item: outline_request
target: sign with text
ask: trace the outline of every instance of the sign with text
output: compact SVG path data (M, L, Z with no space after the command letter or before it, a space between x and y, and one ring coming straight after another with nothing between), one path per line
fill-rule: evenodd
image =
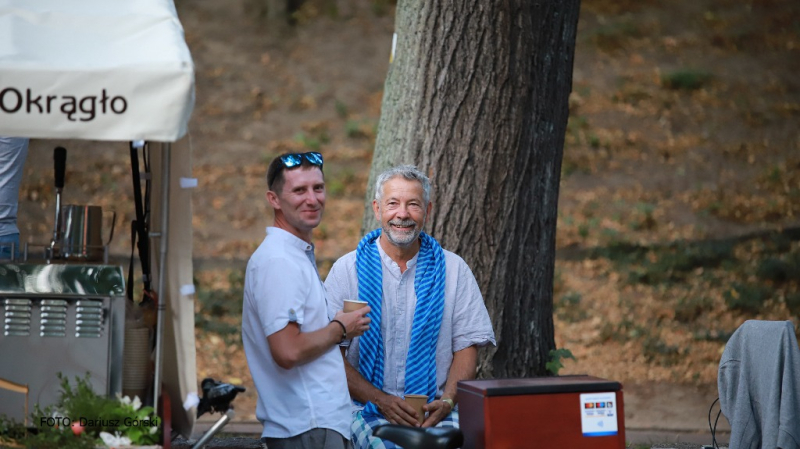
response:
M142 140L173 142L185 135L194 103L194 65L173 2L161 0L138 0L134 2L109 2L105 0L0 0L0 135L36 138L68 138L119 141Z
M580 394L581 421L583 436L591 437L617 435L618 431L618 420L616 402L616 394L613 392L605 393L592 393Z

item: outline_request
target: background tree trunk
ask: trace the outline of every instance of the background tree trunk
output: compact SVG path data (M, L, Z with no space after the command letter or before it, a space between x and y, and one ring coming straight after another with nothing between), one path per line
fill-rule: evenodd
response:
M426 229L446 248L462 256L474 271L491 316L498 342L496 350L482 351L479 363L480 377L517 377L544 375L549 351L555 348L552 309L556 219L561 165L571 85L579 0L470 0L454 1L400 0L396 14L397 48L386 81L362 232L377 227L370 207L376 174L400 162L414 164L431 177L433 210Z

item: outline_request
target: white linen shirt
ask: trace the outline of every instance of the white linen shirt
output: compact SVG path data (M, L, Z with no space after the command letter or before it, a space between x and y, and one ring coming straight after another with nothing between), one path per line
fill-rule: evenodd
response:
M286 327L289 322L297 322L302 332L312 332L330 324L325 288L319 276L314 259L314 246L280 228L268 227L266 237L248 261L245 279L242 325L242 335L246 357L258 394L256 416L263 426L262 437L288 438L315 428L328 428L350 439L351 405L342 358L338 346L334 345L320 357L288 370L280 367L274 360L267 341L268 336Z
M446 270L444 310L436 348L436 365L437 397L441 397L453 359L453 353L472 346L496 345L490 319L477 283L470 269L461 257L444 249ZM383 292L381 327L385 351L384 380L382 391L403 398L405 383L406 361L410 343L410 336L416 303L416 295L414 285L418 253L408 262L406 271L401 273L400 268L383 250L376 239L383 270L382 282ZM325 282L329 300L329 314L342 309L344 299L358 299L358 281L356 265L356 252L353 251L340 258L332 267ZM357 371L359 366L359 338L354 338L345 357Z

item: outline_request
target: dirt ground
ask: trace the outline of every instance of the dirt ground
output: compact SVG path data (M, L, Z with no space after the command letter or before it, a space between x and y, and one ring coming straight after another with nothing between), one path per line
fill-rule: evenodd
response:
M769 295L758 308L733 308L730 297L740 298L745 290L733 288L751 278L769 245L745 238L753 233L791 229L800 225L800 4L792 0L733 1L729 0L631 1L583 0L581 10L559 206L555 303L557 347L570 349L576 360L566 360L562 374L585 373L620 381L625 387L627 425L644 429L705 429L707 409L716 397L716 371L726 338L746 319L797 319L797 279L774 280ZM194 247L198 286L222 297L234 287L233 273L239 272L271 221L264 200L266 164L276 155L289 150L319 150L324 152L328 198L326 217L315 235L323 277L333 260L354 248L358 240L364 197L394 25L393 4L387 0L307 0L293 27L267 16L264 0L177 0L177 6L196 67L196 103L188 136L177 145L191 145L199 186L193 198ZM96 203L117 210L122 224L133 218L126 145L116 152L107 151L109 144L65 143L68 149L82 147L87 151L68 160L67 203ZM21 217L23 241L45 242L52 231L52 141L33 141L22 192ZM254 420L255 394L240 344L219 333L197 328L198 378L210 376L245 385L249 391L238 401L238 420ZM696 264L683 271L670 265L667 281L653 281L661 255L652 248L679 242L704 242L744 236L744 240L715 265ZM628 262L591 252L623 243L651 249L643 258ZM800 242L789 238L776 257L786 261L800 253ZM130 255L130 239L121 231L111 247L114 255ZM221 321L241 319L233 313Z

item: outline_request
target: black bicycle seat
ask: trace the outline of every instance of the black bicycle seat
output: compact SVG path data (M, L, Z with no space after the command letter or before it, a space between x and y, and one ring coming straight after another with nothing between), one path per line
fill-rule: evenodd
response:
M401 446L406 449L455 449L460 448L463 444L463 433L457 428L436 427L432 428L422 428L405 426L393 424L381 424L373 428L373 436L388 440Z

